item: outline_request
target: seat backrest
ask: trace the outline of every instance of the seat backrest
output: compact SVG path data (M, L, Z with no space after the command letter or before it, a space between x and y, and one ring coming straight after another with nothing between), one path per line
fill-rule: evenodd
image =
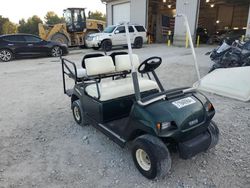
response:
M115 72L115 67L112 58L109 56L101 56L103 57L99 57L89 58L85 59L85 62L86 72L88 76L102 75L103 74L111 73Z
M82 68L86 69L84 68L86 68L85 65L85 60L89 58L101 57L105 55L101 53L93 53L91 54L87 54L83 57L82 62Z
M114 52L109 55L112 57L114 64L115 65L116 65L115 58L116 56L121 55L126 55L129 53L122 51L117 51L119 52Z
M116 71L118 72L125 71L130 71L132 69L130 61L130 58L128 54L126 55L119 55L115 56L116 67ZM140 63L138 55L134 54L132 54L132 59L135 69L137 69L139 67Z

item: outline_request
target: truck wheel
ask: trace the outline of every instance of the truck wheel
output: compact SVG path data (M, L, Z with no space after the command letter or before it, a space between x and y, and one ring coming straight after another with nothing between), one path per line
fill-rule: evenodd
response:
M112 42L109 40L104 40L101 45L102 48L105 52L110 51L111 51L112 47Z
M138 37L137 37L134 42L134 47L137 48L142 48L143 42L142 38Z
M210 145L208 149L210 149L214 147L218 144L219 140L219 136L220 132L219 134L219 129L217 125L216 126L215 122L211 121L210 125L208 127L208 131L211 137L211 141Z
M3 50L0 50L0 61L5 62L7 62L13 59L13 53L9 50L5 49L1 49Z
M80 100L75 100L72 104L72 108L73 116L77 124L79 124L81 126L87 125L85 123L84 117L84 113Z
M148 135L143 135L135 139L132 145L132 155L135 165L142 175L149 179L153 179L157 177L164 177L169 171L171 167L171 159L170 154L167 148L163 142L159 139L156 137L146 134Z
M58 46L54 46L51 50L51 56L54 57L58 57L62 55L62 49Z
M55 34L51 37L51 41L57 42L62 44L66 44L68 46L69 45L68 42L69 42L67 38L64 34L58 33Z

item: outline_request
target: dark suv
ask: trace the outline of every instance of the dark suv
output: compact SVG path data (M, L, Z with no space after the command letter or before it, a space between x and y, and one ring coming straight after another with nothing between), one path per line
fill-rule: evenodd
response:
M51 56L55 57L66 54L68 53L68 49L66 45L54 42L42 40L42 39L36 36L27 34L15 34L11 35L1 35L0 38L0 61L2 61L6 62L19 57L30 57L47 56Z

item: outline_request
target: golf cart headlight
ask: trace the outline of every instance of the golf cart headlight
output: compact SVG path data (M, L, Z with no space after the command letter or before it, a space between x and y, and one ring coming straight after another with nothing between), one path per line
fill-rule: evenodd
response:
M165 122L161 123L157 123L156 126L157 130L159 131L163 130L170 129L174 128L174 124L171 122Z
M161 128L162 130L165 129L169 129L167 128L171 127L172 123L171 125L171 122L165 122L161 124Z

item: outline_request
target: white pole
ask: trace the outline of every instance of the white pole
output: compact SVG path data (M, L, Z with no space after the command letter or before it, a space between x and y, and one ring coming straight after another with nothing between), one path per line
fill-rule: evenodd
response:
M129 56L132 69L132 72L136 72L133 62L133 60L132 53L133 55L131 43L129 30L128 25L128 24L126 21L124 24L126 33L126 37L128 46Z
M187 17L185 14L177 14L177 17L183 17L185 22L186 29L187 29L189 39L192 52L194 60L194 62L195 66L198 79L199 85L200 83L200 79L201 79L200 75L199 68L196 55L194 47L192 38L190 29Z

